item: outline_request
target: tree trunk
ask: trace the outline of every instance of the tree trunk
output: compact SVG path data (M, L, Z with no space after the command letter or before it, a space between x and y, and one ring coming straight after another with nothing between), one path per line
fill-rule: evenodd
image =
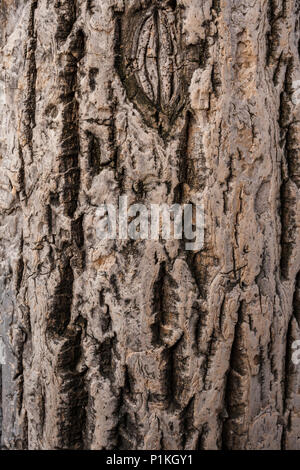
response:
M300 340L300 264L299 171L300 127L299 0L2 0L0 7L0 71L1 341L5 344L2 360L2 447L15 449L300 449L300 368L292 360L294 341ZM118 204L119 196L128 196L128 204L204 204L205 220L204 247L198 251L187 251L182 240L101 240L97 234L100 204Z

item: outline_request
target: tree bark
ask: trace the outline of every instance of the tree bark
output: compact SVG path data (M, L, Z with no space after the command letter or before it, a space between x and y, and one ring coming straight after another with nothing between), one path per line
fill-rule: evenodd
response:
M0 77L1 337L6 349L2 367L2 447L12 449L300 449L300 367L292 363L293 342L300 339L300 201L299 28L300 0L3 0L0 6ZM181 240L98 240L97 231L100 204L117 204L120 195L126 195L130 204L196 204L202 200L205 210L205 243L199 252L186 251Z

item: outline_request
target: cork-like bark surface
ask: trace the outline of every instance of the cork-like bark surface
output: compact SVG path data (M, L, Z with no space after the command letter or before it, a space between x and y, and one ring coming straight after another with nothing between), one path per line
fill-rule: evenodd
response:
M0 291L1 336L5 344L6 363L2 365L2 447L12 449L300 449L300 368L291 361L293 340L300 340L300 266L299 171L300 125L297 84L300 79L299 48L300 0L2 0L0 6L0 245L1 254ZM200 252L186 251L180 241L99 240L96 231L99 204L118 203L119 195L127 195L130 203L205 203L205 245Z

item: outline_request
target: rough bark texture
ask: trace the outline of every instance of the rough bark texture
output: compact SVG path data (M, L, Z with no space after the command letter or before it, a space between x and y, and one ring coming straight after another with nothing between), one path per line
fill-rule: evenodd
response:
M300 369L291 362L291 343L300 339L300 252L299 187L300 118L294 83L300 79L299 50L300 0L2 0L0 6L0 78L1 334L6 346L6 363L2 367L2 446L11 449L300 449ZM96 237L97 209L101 203L115 203L125 193L131 203L205 203L205 248L197 253L186 251L180 241L101 241Z

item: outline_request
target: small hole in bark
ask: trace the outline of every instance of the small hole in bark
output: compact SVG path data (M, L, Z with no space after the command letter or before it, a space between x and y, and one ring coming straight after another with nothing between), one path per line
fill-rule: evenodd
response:
M84 55L85 49L85 35L83 31L82 30L78 30L75 37L71 40L70 45L70 51L77 61L81 60Z
M87 9L92 15L94 12L94 4L93 0L87 0Z
M96 86L96 83L95 78L97 75L99 71L99 69L97 68L90 68L89 71L89 85L92 91L94 91Z
M87 131L86 134L89 141L88 146L88 163L92 173L97 175L100 171L100 166L101 152L99 139L94 135L91 132Z
M44 111L46 116L50 116L51 118L55 118L58 114L58 110L56 106L53 104L49 104Z
M51 191L50 196L50 204L55 207L58 207L59 205L59 194L55 193L52 193Z
M168 3L169 6L174 10L176 9L177 5L177 0L170 0Z

